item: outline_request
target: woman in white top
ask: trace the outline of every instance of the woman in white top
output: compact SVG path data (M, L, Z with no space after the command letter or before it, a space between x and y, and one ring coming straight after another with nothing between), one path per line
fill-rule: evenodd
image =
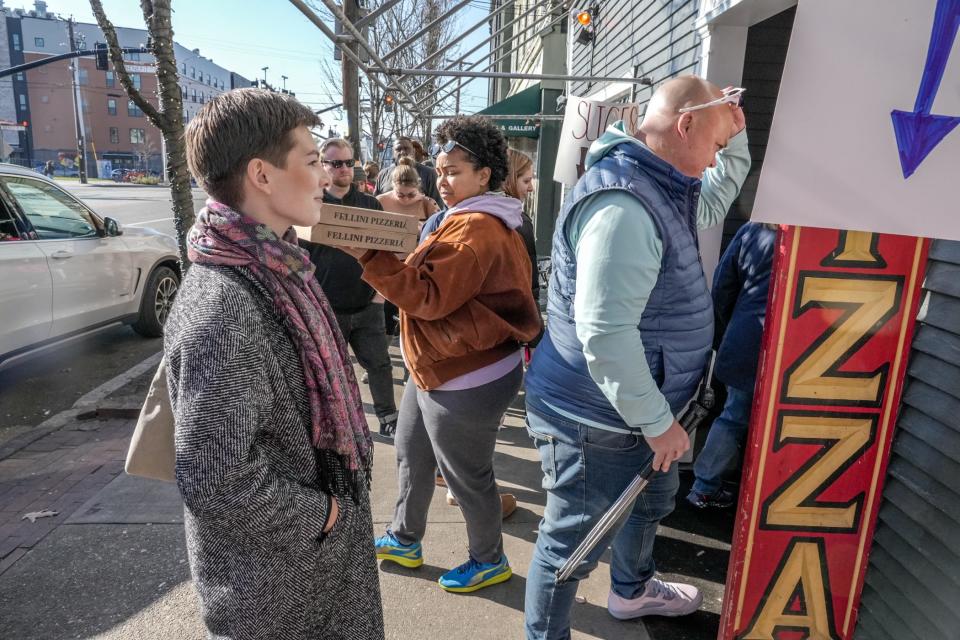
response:
M440 208L434 200L423 193L421 181L413 160L405 157L400 159L393 171L391 176L392 190L380 195L376 196L385 211L417 216L418 221L423 222Z

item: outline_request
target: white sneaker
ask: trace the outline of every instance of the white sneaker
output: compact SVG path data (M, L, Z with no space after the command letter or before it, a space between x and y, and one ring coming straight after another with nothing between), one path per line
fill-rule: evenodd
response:
M651 615L673 617L687 615L697 611L702 602L702 595L697 587L688 584L667 582L652 577L646 584L644 592L635 599L622 598L611 590L608 597L608 611L614 617L621 620L631 619Z

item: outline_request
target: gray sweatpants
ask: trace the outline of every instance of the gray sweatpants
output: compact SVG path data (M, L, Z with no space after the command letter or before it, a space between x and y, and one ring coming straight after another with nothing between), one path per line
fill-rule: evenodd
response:
M436 469L439 468L452 494L456 497L466 521L469 554L474 560L486 563L497 562L502 554L501 505L493 468L493 454L501 419L520 388L523 376L522 365L518 366L506 376L477 388L460 391L421 391L412 380L407 382L401 402L395 440L398 468L399 495L391 528L395 536L405 545L420 541L425 533L428 512L435 486Z

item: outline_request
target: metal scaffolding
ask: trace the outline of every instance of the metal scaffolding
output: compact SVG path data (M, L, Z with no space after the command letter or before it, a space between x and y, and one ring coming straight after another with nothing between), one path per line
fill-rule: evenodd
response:
M450 116L435 116L432 111L453 95L456 89L439 96L443 90L463 79L496 78L535 80L617 82L650 85L649 78L635 78L504 72L492 71L498 63L570 16L573 0L550 0L532 1L518 14L494 30L491 25L491 35L453 61L447 61L441 56L485 24L493 24L493 19L508 8L515 6L515 0L507 0L495 8L484 18L464 30L459 30L456 37L422 61L417 68L397 68L388 64L398 53L437 26L454 17L473 0L461 0L381 57L360 30L398 4L402 0L387 0L364 18L352 23L334 0L319 0L343 26L344 35L338 35L302 0L289 0L372 81L386 93L396 94L396 106L405 110L413 116L427 121ZM466 69L461 69L467 58L509 31L509 41L501 43L487 57L471 62ZM534 20L514 33L511 29L534 12L546 9L552 18L542 23ZM357 46L369 57L370 63L364 63L354 51L352 46ZM436 77L452 78L436 88L430 87ZM428 67L439 58L449 63L438 69ZM409 88L417 78L426 78L413 87ZM431 93L419 95L423 90L429 88ZM487 65L475 70L487 60Z

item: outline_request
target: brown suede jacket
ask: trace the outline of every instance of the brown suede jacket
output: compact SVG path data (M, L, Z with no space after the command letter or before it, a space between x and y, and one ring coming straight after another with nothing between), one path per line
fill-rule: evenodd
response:
M439 229L426 238L404 262L388 251L369 251L359 259L364 268L362 279L399 308L402 346L415 384L423 390L434 389L448 381L496 362L538 335L542 323L530 287L532 269L522 237L494 216L483 213L459 213L445 220Z

